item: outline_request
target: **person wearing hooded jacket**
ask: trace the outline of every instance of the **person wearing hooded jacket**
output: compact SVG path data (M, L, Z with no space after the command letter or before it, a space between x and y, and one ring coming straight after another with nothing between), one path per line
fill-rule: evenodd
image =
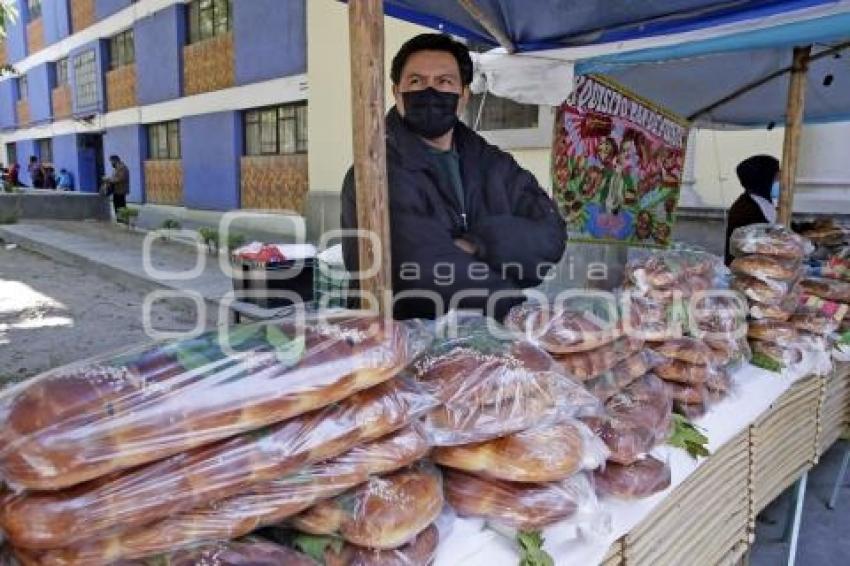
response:
M395 105L386 116L389 209L394 300L393 310L395 318L432 318L451 308L478 310L501 320L510 308L524 300L522 289L537 286L563 255L567 237L565 224L554 203L529 172L520 167L510 155L487 142L457 119L469 101L473 67L467 47L445 34L420 34L403 45L392 62L391 75ZM346 231L358 227L353 169L349 170L342 189L341 224ZM344 259L348 272L358 272L358 239L346 236L343 240Z
M730 238L735 229L753 224L764 223L775 223L777 214L776 205L779 195L780 162L775 158L768 155L755 155L741 162L735 170L744 191L729 209L727 220L725 256L725 262L728 266L733 260L730 251Z

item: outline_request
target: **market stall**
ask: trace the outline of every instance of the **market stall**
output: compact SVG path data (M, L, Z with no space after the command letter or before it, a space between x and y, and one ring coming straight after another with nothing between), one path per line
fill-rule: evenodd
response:
M603 322L594 305L560 309L533 302L513 309L502 326L482 318L453 315L434 324L391 321L374 313L310 312L59 368L0 394L0 476L10 489L0 493L0 526L22 564L107 564L123 561L193 564L223 558L233 564L343 564L356 563L517 564L521 557L537 564L645 564L718 563L738 559L751 541L756 512L807 469L848 420L849 371L833 371L824 339L797 340L797 327L756 323L772 372L749 364L750 344L737 332L756 299L737 310L728 296L687 317L688 332L671 333L668 318L680 316L680 297L698 301L700 291L730 284L719 259L695 250L655 250L633 257L623 269L622 310ZM378 236L360 241L360 265L378 265L361 283L361 298L378 313L387 313L391 289L384 134L383 11L408 17L430 11L433 24L454 32L469 30L512 51L564 43L551 29L519 25L528 9L507 12L517 24L511 33L493 14L493 5L516 9L517 2L350 2L355 162L359 226ZM681 1L681 18L634 7L624 20L584 21L570 33L576 43L628 39L723 25L736 26L757 16L782 15L780 7L811 8L820 2L745 2L710 10L708 2ZM791 259L786 280L800 279L807 243L777 226L742 235L740 256L769 258L735 273L765 282L762 263ZM842 294L834 283L809 289L823 301ZM762 288L750 281L740 287L744 296Z

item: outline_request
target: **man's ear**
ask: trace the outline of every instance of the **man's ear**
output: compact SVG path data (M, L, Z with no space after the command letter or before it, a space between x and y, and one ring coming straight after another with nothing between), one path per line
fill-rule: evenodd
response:
M468 85L463 87L460 96L458 104L457 114L462 116L465 111L471 97L471 89Z

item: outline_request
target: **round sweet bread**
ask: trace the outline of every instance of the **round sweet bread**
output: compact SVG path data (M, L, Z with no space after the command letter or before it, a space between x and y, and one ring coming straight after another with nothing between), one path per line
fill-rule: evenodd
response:
M647 457L627 466L610 463L603 470L595 471L594 476L597 494L626 499L644 498L661 491L670 486L671 480L671 471L669 465L651 456Z

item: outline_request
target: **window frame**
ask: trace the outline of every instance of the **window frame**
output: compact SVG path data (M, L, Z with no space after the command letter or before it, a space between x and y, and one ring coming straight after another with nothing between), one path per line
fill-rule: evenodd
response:
M74 80L74 98L78 107L87 108L94 106L99 103L100 95L98 84L98 72L97 55L95 49L93 48L75 54L73 58ZM87 89L84 91L85 97L81 96L81 89ZM87 70L83 70L85 64ZM91 70L87 69L90 64ZM82 61L85 57L86 61Z
M32 22L42 17L43 11L42 0L27 0L28 16L28 22Z
M28 76L25 74L23 74L17 78L17 101L25 101L29 99Z
M69 57L64 57L54 62L55 86L54 88L66 85L70 85L70 64ZM61 73L60 69L65 69ZM60 80L64 77L64 80Z
M187 44L190 45L212 39L230 32L233 25L233 0L193 0L186 6L187 32Z
M48 163L53 164L53 151L52 138L40 138L35 140L38 148L39 161L43 163ZM46 147L47 151L44 151Z
M250 157L306 154L308 150L308 101L304 100L271 106L248 109L243 112L243 133L244 155ZM291 134L291 139L288 144L284 138L287 131ZM271 121L267 119L272 112L274 115ZM274 149L270 149L272 136Z
M5 149L7 164L10 167L17 162L17 146L16 142L7 142L5 145Z
M131 27L110 37L108 50L109 56L109 70L115 70L125 66L135 64L135 56L134 29Z
M172 120L170 121L146 124L147 131L146 132L148 145L147 156L147 160L178 160L182 159L182 153L180 135L180 120ZM164 151L160 151L163 147L164 141Z
M554 127L556 108L551 106L538 105L538 113L537 126L529 128L512 128L493 130L476 130L486 141L503 149L551 149ZM477 116L472 113L471 104L464 116L464 122L472 129ZM488 92L488 97L495 96Z

